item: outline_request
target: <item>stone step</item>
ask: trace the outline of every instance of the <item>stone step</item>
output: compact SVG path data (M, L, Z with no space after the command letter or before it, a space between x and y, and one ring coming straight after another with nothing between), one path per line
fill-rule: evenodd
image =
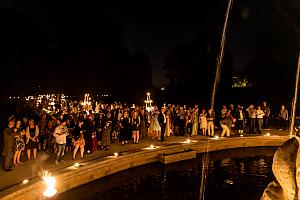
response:
M196 151L192 150L188 150L186 151L173 153L171 154L158 154L158 161L164 164L168 164L171 163L185 160L192 159L196 158Z

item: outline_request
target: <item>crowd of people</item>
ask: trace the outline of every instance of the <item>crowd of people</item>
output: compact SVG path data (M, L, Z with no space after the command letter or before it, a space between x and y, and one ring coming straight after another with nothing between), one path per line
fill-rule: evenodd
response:
M212 109L200 109L198 105L192 107L168 104L170 105L160 107L154 106L149 109L144 106L129 106L118 103L107 104L99 103L82 105L72 101L64 101L59 110L51 112L41 106L35 107L33 103L30 107L33 111L34 115L12 116L8 119L8 125L3 132L4 136L3 151L3 167L5 171L10 171L15 167L23 164L21 156L26 153L27 160L31 160L31 152L33 156L33 160L37 158L38 151L45 151L55 156L54 163L57 165L64 161L64 157L68 151L72 151L72 156L73 160L79 159L85 159L85 154L91 154L98 150L109 150L112 143L116 143L121 145L138 144L140 140L146 137L163 142L169 136L195 136L200 135L206 137L213 137L217 134L216 130L222 130L219 136L224 137L228 137L234 134L241 135L246 132L250 134L261 134L262 129L270 129L269 121L271 114L270 108L265 101L259 106L251 105L247 108L241 105L236 105L230 104L228 108L224 104L221 110L215 111ZM287 109L282 105L280 110L277 115L279 120L278 129L283 130L287 128L287 123L289 118Z

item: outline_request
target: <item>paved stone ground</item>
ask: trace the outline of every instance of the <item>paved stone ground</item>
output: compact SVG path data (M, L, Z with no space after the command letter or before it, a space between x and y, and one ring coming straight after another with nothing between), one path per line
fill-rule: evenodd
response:
M112 144L111 149L107 151L101 150L96 151L92 154L87 154L84 160L79 159L75 161L72 160L72 152L68 152L65 156L65 163L57 165L54 164L54 156L52 155L49 156L46 152L42 151L38 151L38 156L36 160L32 159L29 161L27 161L25 153L21 159L24 164L16 167L11 171L7 172L3 170L0 170L0 192L5 189L14 185L20 184L23 180L27 179L31 179L41 175L43 171L47 170L50 172L54 172L57 170L73 165L77 162L79 163L93 160L110 155L111 155L115 152L125 152L138 151L143 148L151 145L151 144L155 145L166 146L181 142L186 140L188 138L185 136L171 136L166 138L166 141L162 142L162 143L157 140L153 140L152 138L141 138L139 144L132 144L132 143L122 146L119 144ZM264 130L261 134L265 134L268 132L273 135L285 136L289 134L288 130L282 131L272 129L268 131ZM204 141L208 139L207 137L199 136L195 136L191 138ZM244 134L244 137L251 136L256 136L252 135ZM220 130L216 130L216 134L220 134ZM229 137L239 137L239 135L233 135ZM80 154L78 151L77 155L79 158Z

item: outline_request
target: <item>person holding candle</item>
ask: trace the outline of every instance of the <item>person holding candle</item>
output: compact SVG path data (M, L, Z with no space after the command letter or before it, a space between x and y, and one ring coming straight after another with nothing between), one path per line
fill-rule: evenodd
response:
M64 154L66 143L66 138L68 134L69 134L68 129L66 125L67 123L67 119L63 119L60 124L55 128L54 132L53 136L54 135L56 142L57 151L56 152L56 157L55 164L58 165L60 160L60 162L65 162L62 159L62 158Z

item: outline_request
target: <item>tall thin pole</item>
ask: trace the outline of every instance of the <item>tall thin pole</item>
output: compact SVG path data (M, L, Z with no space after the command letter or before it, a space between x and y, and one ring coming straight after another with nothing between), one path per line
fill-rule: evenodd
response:
M217 87L219 83L220 79L222 62L223 60L225 43L226 39L226 30L227 30L229 14L231 9L233 0L229 0L226 12L224 25L223 30L220 47L220 53L218 57L217 58L217 65L215 77L212 94L211 101L211 108L214 108L214 104ZM199 194L199 200L204 200L205 198L205 189L207 178L208 169L209 163L209 139L207 142L207 150L202 159L202 165L201 178L201 182Z
M221 41L220 49L220 53L218 57L217 58L217 64L215 78L212 92L211 103L211 108L214 108L214 104L217 88L218 84L219 84L221 72L221 68L223 60L224 53L224 49L226 38L226 33L229 15L231 8L233 0L229 0L228 3L227 9L225 17L225 19L222 36Z
M291 122L290 131L290 135L293 135L293 131L295 122L295 117L297 101L298 91L299 76L300 70L300 51L299 53L298 60L298 64L296 76L295 91L294 98L292 104Z

